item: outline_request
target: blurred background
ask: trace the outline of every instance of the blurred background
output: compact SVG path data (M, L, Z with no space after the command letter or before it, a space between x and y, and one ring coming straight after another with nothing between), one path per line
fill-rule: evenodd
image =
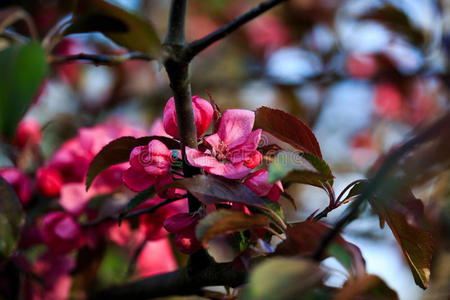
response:
M291 0L253 21L225 39L215 44L195 58L191 66L192 93L208 99L208 92L223 110L230 108L255 109L263 105L288 111L307 123L317 136L324 156L336 176L335 189L337 194L353 180L362 178L378 157L448 110L448 92L450 41L450 1L446 0ZM26 118L35 119L44 127L43 152L47 159L66 140L76 135L78 128L95 125L112 117L149 128L154 120L162 115L162 110L171 93L165 72L158 62L130 61L118 66L96 66L77 62L55 65ZM423 200L428 212L440 230L440 251L436 259L431 288L425 292L417 287L399 248L389 228L380 229L378 218L367 207L361 217L346 228L344 236L360 247L367 262L368 272L378 274L404 299L444 299L450 296L449 241L450 188L448 171L414 189L415 195ZM188 41L198 40L261 1L208 0L190 0L186 32ZM2 0L0 6L18 5L30 12L36 22L40 36L44 37L50 29L67 16L73 6L73 1L39 0ZM121 54L124 50L97 33L68 36L53 49L53 55L68 55L80 53L103 54ZM297 211L288 203L283 203L288 219L294 221L303 220L316 210L329 204L327 196L321 189L296 185L287 190L297 201ZM149 19L163 39L167 25L169 0L116 0L111 2ZM323 266L334 271L327 283L333 286L343 285L345 270L329 258ZM344 210L338 208L325 221L333 223ZM2 166L10 164L5 155L0 160ZM20 24L13 29L19 32L27 32Z

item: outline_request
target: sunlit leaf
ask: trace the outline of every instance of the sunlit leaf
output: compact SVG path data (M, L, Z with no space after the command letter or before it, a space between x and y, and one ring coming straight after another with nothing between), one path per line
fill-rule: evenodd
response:
M132 51L137 51L145 53L149 53L155 57L159 57L161 43L155 30L149 22L134 14L102 0L80 0L74 15L74 21L64 30L63 35L67 35L75 33L100 32L118 44Z
M0 52L0 65L2 69L0 73L0 126L1 134L8 137L13 136L15 129L38 90L48 70L44 51L41 46L37 43L32 42L25 45L14 45L5 49Z
M273 183L281 179L285 182L291 182L307 184L322 187L325 182L332 180L333 176L329 168L320 167L324 172L320 171L306 158L302 155L291 151L279 151L275 158L269 167L269 182ZM317 166L319 159L317 157L317 161L314 161Z
M203 247L207 248L209 240L219 235L240 231L256 227L265 227L269 226L271 221L267 216L260 214L249 215L241 211L223 209L219 209L209 214L199 222L196 228L196 237L203 243Z
M200 201L205 204L217 204L225 202L234 202L252 206L266 207L265 202L248 188L240 182L213 175L197 175L190 178L186 178L173 182L165 188L179 188L187 190Z
M18 198L11 186L0 176L0 262L2 262L14 252L16 248L20 238L19 234L20 228L24 220L24 214Z
M170 138L157 136L153 136L138 138L128 136L116 139L105 146L102 149L94 158L90 164L86 178L86 187L88 190L95 178L99 173L111 166L128 161L131 151L136 147L146 145L152 140L158 140L165 144L170 149L179 149L180 146L178 142Z
M270 300L295 300L301 297L307 298L308 293L315 287L319 285L324 277L324 272L316 265L311 262L305 260L301 260L297 258L285 258L278 257L268 259L260 264L251 272L248 285L245 288L241 299L248 300L255 300L259 299Z
M415 198L411 191L405 187L401 187L390 193L381 193L375 197L370 198L369 202L375 212L380 217L381 225L386 221L402 249L404 255L409 265L415 281L417 285L424 289L428 287L430 276L430 269L432 257L435 245L435 240L432 234L432 230L425 217L423 204L419 199Z
M320 147L314 134L308 126L296 117L283 111L266 107L261 107L256 112L254 129L258 129L259 128L273 135L283 141L304 152L312 154L320 158L322 158Z

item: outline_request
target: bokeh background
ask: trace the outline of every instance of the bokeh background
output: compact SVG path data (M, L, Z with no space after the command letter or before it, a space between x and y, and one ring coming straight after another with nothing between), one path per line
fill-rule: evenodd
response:
M288 111L310 125L319 140L324 157L336 175L335 188L337 194L353 180L363 178L378 156L409 137L420 128L442 115L448 108L448 90L450 42L450 0L291 0L250 23L232 35L208 48L193 61L191 71L193 93L205 98L210 94L222 109L235 108L255 109L263 105ZM43 151L47 158L66 140L76 135L78 128L94 125L111 118L118 118L149 128L154 120L160 116L166 101L171 95L166 74L158 62L130 61L118 66L96 66L77 62L53 66L51 74L26 117L37 120L44 128ZM449 174L443 174L413 189L416 196L422 199L430 215L442 229L440 246L443 250L436 260L431 288L425 292L417 287L399 248L389 228L380 229L378 218L367 207L360 217L346 228L344 236L360 247L366 260L369 273L376 273L398 292L401 299L443 299L449 297L449 255L444 255L449 248ZM261 1L212 0L190 0L186 33L189 42L201 38ZM26 8L35 19L41 38L53 27L67 17L74 1L2 0L0 7L14 4ZM105 54L121 54L123 50L98 33L68 36L54 48L53 55L68 55L80 53ZM320 189L298 185L287 190L297 201L297 211L288 202L283 204L291 221L303 220L317 209L327 206L327 195ZM116 0L111 2L135 12L151 21L162 39L167 27L169 0ZM327 284L340 287L345 279L345 270L329 258L323 266L334 271ZM111 252L104 274L109 281L108 272L120 272L120 254L118 249ZM332 212L326 221L333 223L346 207ZM1 166L11 164L4 154L0 159ZM13 29L20 33L26 31L20 24Z

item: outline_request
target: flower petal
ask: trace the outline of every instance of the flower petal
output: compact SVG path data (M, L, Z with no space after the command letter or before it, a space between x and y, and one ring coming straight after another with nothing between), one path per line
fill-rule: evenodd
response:
M139 192L144 190L148 188L153 185L155 181L155 177L147 174L148 173L142 172L138 172L130 168L125 171L124 172L122 177L123 181L128 188L136 192Z
M255 114L253 111L236 109L228 110L223 114L219 127L218 132L219 137L227 144L235 143L240 144L247 139L247 136L251 133L254 123L255 118Z
M246 138L246 139L239 144L233 143L228 146L228 150L226 155L227 159L234 163L241 162L245 160L249 156L253 154L256 150L258 146L260 139L262 130L258 129L250 133Z

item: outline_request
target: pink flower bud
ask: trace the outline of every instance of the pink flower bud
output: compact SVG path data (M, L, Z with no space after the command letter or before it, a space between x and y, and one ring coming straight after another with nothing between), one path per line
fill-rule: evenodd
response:
M213 114L214 110L210 103L206 100L196 95L192 97L192 102L197 133L197 137L200 137L207 129L212 119ZM164 110L163 120L163 124L164 128L167 133L175 138L179 138L177 123L175 105L175 101L173 97L168 100Z
M48 168L40 168L35 175L37 180L36 185L38 192L47 197L57 197L60 193L61 188L63 181L62 175L56 169Z
M41 232L44 241L48 248L58 253L67 253L82 246L83 240L81 229L78 223L69 214L62 212L51 212L45 216L42 222Z
M244 165L248 168L252 169L256 167L262 160L262 154L258 151L256 150L255 152L248 156L244 159Z
M171 156L171 152L166 145L161 142L157 140L153 140L149 142L148 146L143 146L135 147L132 151L130 155L130 161L131 167L137 171L143 171L148 174L157 176L162 175L168 172L172 160Z
M189 214L183 213L185 214L177 214L169 218L164 222L164 226L167 231L171 233L175 234L174 245L183 253L187 254L191 254L197 251L201 248L201 244L197 239L195 235L195 228L200 219L196 216L193 216Z
M36 146L41 142L42 138L41 127L39 123L34 120L30 119L28 120L24 120L20 122L18 126L15 134L13 143L19 148L22 149L27 145Z
M7 167L0 170L0 176L4 178L12 187L16 193L21 203L25 206L30 201L32 193L32 185L30 180L23 172L16 168L12 167Z

